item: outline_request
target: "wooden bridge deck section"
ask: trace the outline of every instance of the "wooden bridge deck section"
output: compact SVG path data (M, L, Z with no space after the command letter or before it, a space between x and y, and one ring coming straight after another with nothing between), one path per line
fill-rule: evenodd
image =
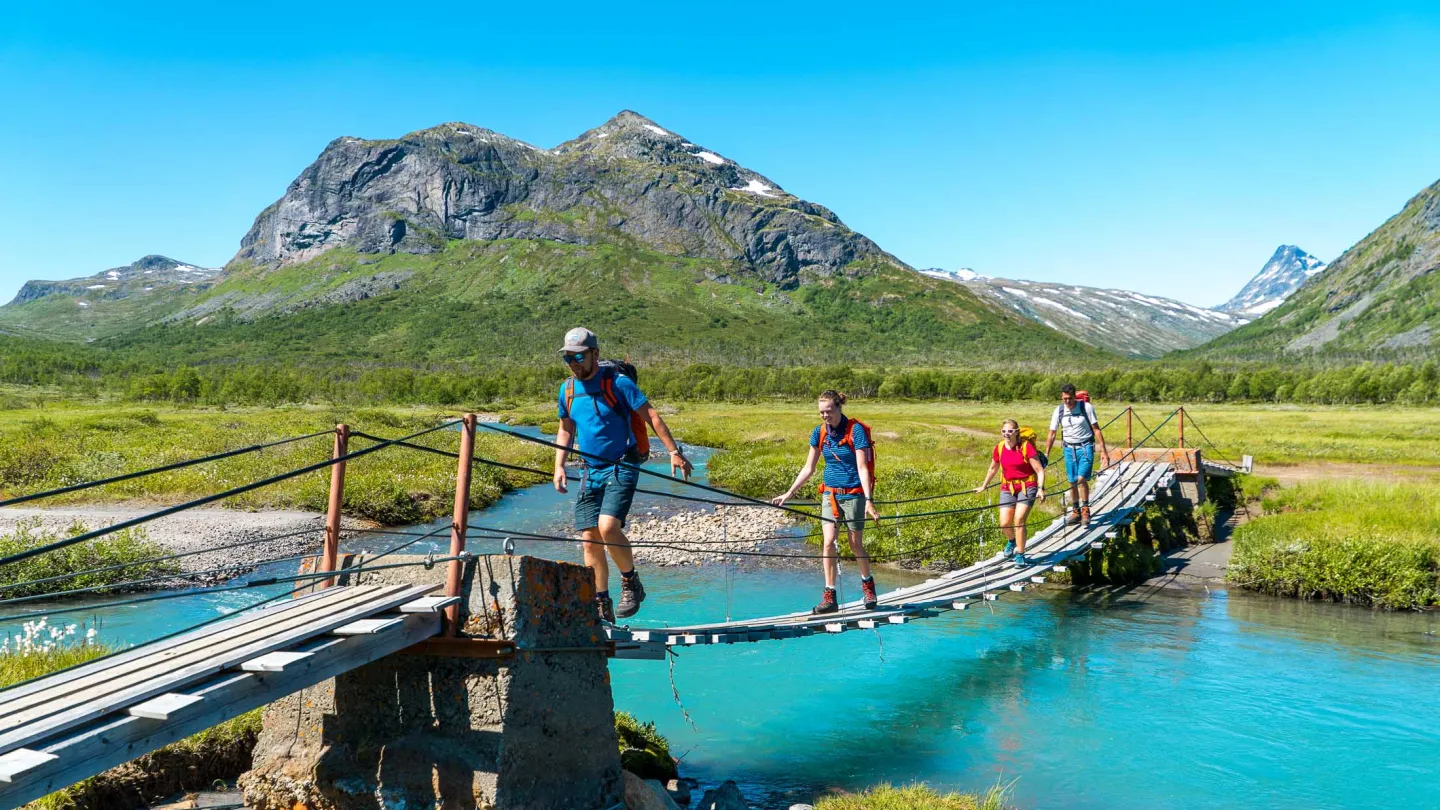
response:
M876 610L867 610L860 601L845 603L839 612L820 616L805 612L731 622L686 626L642 628L606 627L612 641L617 641L617 657L662 658L667 647L774 640L900 624L954 610L962 610L985 599L994 599L1004 592L1023 591L1028 585L1041 582L1046 571L1063 569L1065 561L1099 547L1148 502L1155 499L1155 490L1173 482L1176 470L1165 461L1124 462L1098 476L1091 488L1092 519L1089 527L1066 526L1062 516L1029 539L1026 553L1032 564L1022 568L1000 554L928 581L880 595ZM625 643L628 652L621 653L618 643Z
M439 585L335 586L0 691L0 808L8 810L331 677L426 640L440 632L443 608L459 599L426 595L438 589Z

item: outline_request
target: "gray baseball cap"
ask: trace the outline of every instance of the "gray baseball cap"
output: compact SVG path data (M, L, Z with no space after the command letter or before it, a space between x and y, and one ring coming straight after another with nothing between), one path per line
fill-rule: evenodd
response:
M592 331L583 327L577 327L568 331L564 338L564 345L560 352L580 352L590 349L598 349L598 339Z

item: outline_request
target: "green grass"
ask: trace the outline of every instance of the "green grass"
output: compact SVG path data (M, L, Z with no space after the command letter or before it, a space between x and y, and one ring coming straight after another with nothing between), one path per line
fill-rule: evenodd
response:
M94 540L69 546L0 567L0 596L6 599L75 588L88 588L179 571L176 565L164 563L146 563L29 586L7 587L19 583L68 574L72 572L132 563L162 555L167 551L163 547L147 540L143 529L126 529ZM38 519L31 521L20 521L12 534L0 536L0 558L48 544L62 538L73 537L89 531L83 523L76 522L62 532L42 530Z
M1238 528L1228 578L1243 587L1276 595L1348 602L1397 609L1440 605L1440 506L1434 497L1436 483L1380 481L1311 482L1273 492L1261 502L1266 515Z
M458 415L433 409L338 409L303 407L238 410L170 409L148 410L51 406L40 413L30 410L0 412L0 498L29 493L140 470L190 458L330 428L339 421L378 436L398 437ZM422 521L450 512L453 503L455 462L449 458L402 448L391 448L351 461L347 469L344 512L391 526ZM176 503L225 490L331 457L331 437L324 437L44 500L43 505L115 502L155 505ZM330 477L326 468L226 500L230 508L325 510ZM548 469L547 452L480 431L476 441L476 455ZM479 466L472 481L472 505L487 505L514 486L534 483L536 476ZM452 451L458 450L458 431L444 430L424 436L416 443ZM353 451L373 444L357 438L350 442Z
M642 723L627 712L616 712L614 716L622 767L644 779L657 779L663 783L678 776L667 739L657 731L654 722Z
M815 804L816 810L1004 810L1009 793L1008 787L998 785L983 795L951 793L942 794L923 784L915 784L899 787L884 784L856 794L823 797Z

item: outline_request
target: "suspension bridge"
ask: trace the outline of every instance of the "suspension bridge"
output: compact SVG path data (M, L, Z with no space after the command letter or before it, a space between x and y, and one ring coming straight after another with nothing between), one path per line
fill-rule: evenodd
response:
M0 810L16 807L260 706L396 653L508 660L521 653L559 650L526 646L501 634L467 632L462 570L477 557L468 550L471 471L480 463L549 478L550 472L478 457L473 450L478 426L539 444L550 443L480 422L471 414L402 437L385 439L338 425L335 429L240 448L0 501L3 508L328 436L332 441L330 458L101 528L0 557L1 567L311 473L330 472L330 490L322 543L293 576L273 576L71 606L57 599L96 592L143 588L197 574L236 573L235 567L0 598L0 622L262 587L291 586L285 591L147 643L0 690ZM1068 561L1102 548L1164 489L1186 484L1203 488L1205 475L1229 475L1250 465L1218 464L1184 443L1185 410L1177 409L1139 441L1133 441L1132 409L1126 408L1127 446L1093 481L1091 523L1073 527L1060 517L1030 538L1028 555L1033 564L1022 567L999 554L916 585L882 594L874 610L854 601L825 616L803 613L676 627L604 626L603 643L569 649L619 657L663 660L669 647L779 640L900 625L953 612L1044 582L1046 573L1064 571ZM340 555L341 518L347 462L392 448L440 454L457 460L455 507L450 525L427 533L392 534L394 545L344 566ZM695 482L680 482L705 494L654 493L702 503L786 509L807 520L822 519L797 507L781 507ZM204 549L0 586L0 593L63 583L87 575L216 551ZM426 584L361 584L361 575L439 565L444 580ZM449 531L450 549L444 556L400 557L399 552ZM515 537L575 544L576 539L486 527L480 537L497 540ZM1181 424L1178 447L1147 447L1161 428L1178 416ZM419 443L422 436L457 430L460 446L455 452ZM899 522L992 509L987 505L896 515ZM25 604L20 613L5 613L38 598L47 599L45 609ZM909 501L956 497L969 493L948 493ZM372 442L359 450L348 446L356 438Z

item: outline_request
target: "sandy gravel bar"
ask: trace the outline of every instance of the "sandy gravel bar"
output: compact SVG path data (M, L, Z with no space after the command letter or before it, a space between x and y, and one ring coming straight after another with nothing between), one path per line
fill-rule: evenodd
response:
M246 511L196 508L149 522L139 527L148 539L173 552L186 552L303 531L301 535L251 544L212 553L202 553L176 560L175 564L187 571L201 571L231 564L242 566L264 560L318 551L323 537L324 514L303 511ZM78 521L91 531L152 512L156 508L77 507L52 509L0 508L0 534L10 534L22 523L37 524L43 530L62 532ZM346 518L341 525L346 528L368 528L374 524Z
M772 539L783 532L805 531L779 510L751 507L717 507L702 508L667 517L635 519L626 529L626 534L636 546L634 550L637 561L658 566L693 565L730 561L760 564L784 563L780 559L726 555L722 551L779 551L778 546L793 548L797 541ZM666 548L644 547L645 543L665 544Z

